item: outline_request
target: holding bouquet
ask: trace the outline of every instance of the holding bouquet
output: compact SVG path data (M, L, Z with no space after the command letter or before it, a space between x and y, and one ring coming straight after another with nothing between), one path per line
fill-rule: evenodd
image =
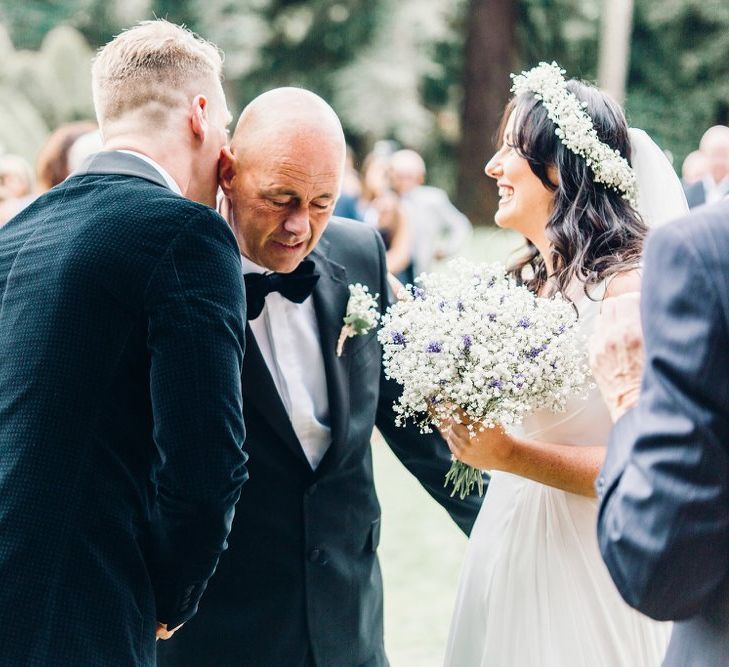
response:
M564 409L567 399L585 387L587 369L584 344L576 326L576 314L571 304L559 297L549 299L537 297L525 287L517 285L500 264L473 264L464 260L453 260L444 273L426 274L417 279L417 285L388 310L379 333L386 375L403 386L403 392L394 407L400 426L411 418L424 432L451 419L465 422L471 433L498 425L517 425L526 414L539 407L559 411ZM483 479L480 471L455 459L446 477L463 499L476 485L482 494Z

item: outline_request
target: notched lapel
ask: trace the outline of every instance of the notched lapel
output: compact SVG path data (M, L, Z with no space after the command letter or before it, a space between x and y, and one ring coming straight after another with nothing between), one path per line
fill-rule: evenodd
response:
M277 390L272 377L258 346L250 326L246 326L246 348L242 368L242 391L244 402L249 401L255 405L279 436L309 470L312 470L293 428L292 424Z
M328 259L318 247L309 257L315 262L316 270L321 275L313 292L314 304L320 333L327 384L332 435L332 444L318 469L321 469L347 439L349 425L350 399L349 371L351 357L347 353L346 346L341 357L336 356L336 345L343 323L349 296L346 272L344 267ZM319 244L326 249L326 242L322 239Z

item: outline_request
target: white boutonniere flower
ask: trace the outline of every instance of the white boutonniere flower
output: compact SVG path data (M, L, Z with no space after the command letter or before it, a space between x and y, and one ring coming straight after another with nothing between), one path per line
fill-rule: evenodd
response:
M349 285L350 297L347 304L346 313L343 319L344 324L339 335L336 352L337 356L341 356L345 342L348 338L365 334L375 327L380 317L377 301L379 294L372 296L367 286L357 283L353 285Z

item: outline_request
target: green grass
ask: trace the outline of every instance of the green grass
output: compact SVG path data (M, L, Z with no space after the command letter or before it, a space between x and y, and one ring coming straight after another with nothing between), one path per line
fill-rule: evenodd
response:
M439 667L442 662L466 539L447 514L402 466L379 436L375 435L373 445L376 485L383 512L382 537L379 552L383 572L385 603L385 643L392 667ZM522 243L518 235L495 229L478 230L463 254L471 260L506 262L508 255Z

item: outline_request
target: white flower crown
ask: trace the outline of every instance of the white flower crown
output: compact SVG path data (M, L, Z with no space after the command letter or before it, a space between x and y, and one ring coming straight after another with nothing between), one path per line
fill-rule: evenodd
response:
M513 84L510 90L516 95L527 92L533 93L536 99L541 101L547 112L549 117L557 127L555 133L569 150L584 158L593 173L595 181L621 193L634 208L637 203L637 184L636 175L626 159L618 151L611 148L600 140L589 115L586 111L586 105L566 88L565 71L555 62L550 63L542 62L539 65L518 75L512 74Z

